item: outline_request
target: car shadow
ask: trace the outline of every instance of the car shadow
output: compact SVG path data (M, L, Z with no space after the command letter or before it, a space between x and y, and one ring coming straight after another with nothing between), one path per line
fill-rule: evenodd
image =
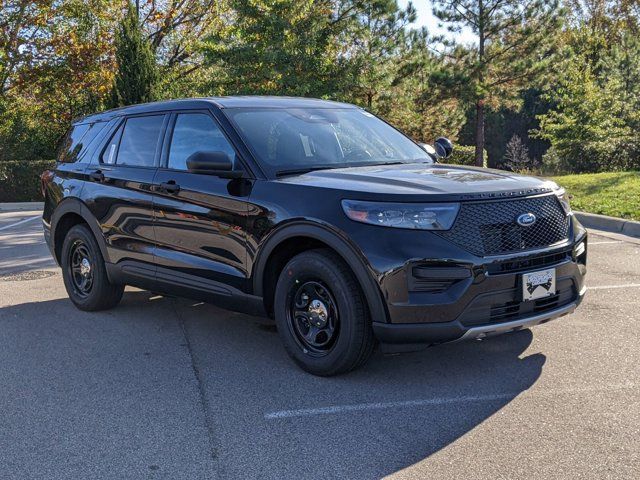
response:
M0 398L10 421L0 428L4 437L20 448L14 464L38 463L43 446L58 451L59 472L79 474L90 472L126 473L141 477L149 473L135 468L151 463L163 476L189 478L190 469L214 470L217 478L381 478L425 460L464 436L532 386L541 374L546 357L538 353L523 356L533 340L529 330L477 342L439 346L416 353L391 356L377 352L363 368L340 377L318 378L299 370L286 355L272 322L184 299L172 299L141 291L127 291L119 307L107 312L93 313L78 312L66 298L0 308L0 326L7 344L0 346L4 370L0 377L6 391ZM44 430L62 429L55 446L40 442ZM69 452L73 452L73 463L66 463ZM81 439L91 431L91 443Z
M532 332L528 330L480 341L439 346L415 353L391 356L376 352L369 363L360 369L340 377L320 378L307 374L296 367L284 352L273 324L263 319L225 312L215 307L176 299L171 301L180 312L193 347L192 352L205 391L215 409L216 414L229 422L214 422L221 465L229 478L381 478L424 460L469 432L533 385L540 376L546 357L539 353L522 356L532 342Z

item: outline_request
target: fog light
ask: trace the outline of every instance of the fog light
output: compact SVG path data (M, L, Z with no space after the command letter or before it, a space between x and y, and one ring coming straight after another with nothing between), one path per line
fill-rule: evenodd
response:
M583 254L585 251L586 249L584 240L575 247L574 254L576 258Z

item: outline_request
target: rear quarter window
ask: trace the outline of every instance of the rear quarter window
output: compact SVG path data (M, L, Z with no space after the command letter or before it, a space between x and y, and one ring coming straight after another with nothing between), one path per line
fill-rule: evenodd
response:
M87 148L106 124L106 122L93 122L95 123L78 124L71 127L63 139L58 151L57 160L60 163L71 163L82 162L86 155Z

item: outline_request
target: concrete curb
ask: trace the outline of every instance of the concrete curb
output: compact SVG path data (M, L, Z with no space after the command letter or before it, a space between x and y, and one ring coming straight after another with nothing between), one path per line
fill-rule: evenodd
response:
M14 203L0 203L0 212L26 211L39 211L43 210L44 206L44 202L18 202Z
M576 217L585 227L617 233L619 233L633 237L640 238L640 222L602 215L580 212L574 212Z

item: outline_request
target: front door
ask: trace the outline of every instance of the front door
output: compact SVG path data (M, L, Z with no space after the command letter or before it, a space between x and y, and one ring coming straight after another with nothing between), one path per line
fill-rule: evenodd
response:
M192 111L173 114L167 132L162 163L154 182L156 258L158 280L175 285L223 296L232 295L235 290L246 291L246 240L245 229L248 206L246 188L240 188L245 179L228 180L211 175L191 173L187 170L186 159L197 151L220 151L229 155L240 169L234 149L208 111Z

